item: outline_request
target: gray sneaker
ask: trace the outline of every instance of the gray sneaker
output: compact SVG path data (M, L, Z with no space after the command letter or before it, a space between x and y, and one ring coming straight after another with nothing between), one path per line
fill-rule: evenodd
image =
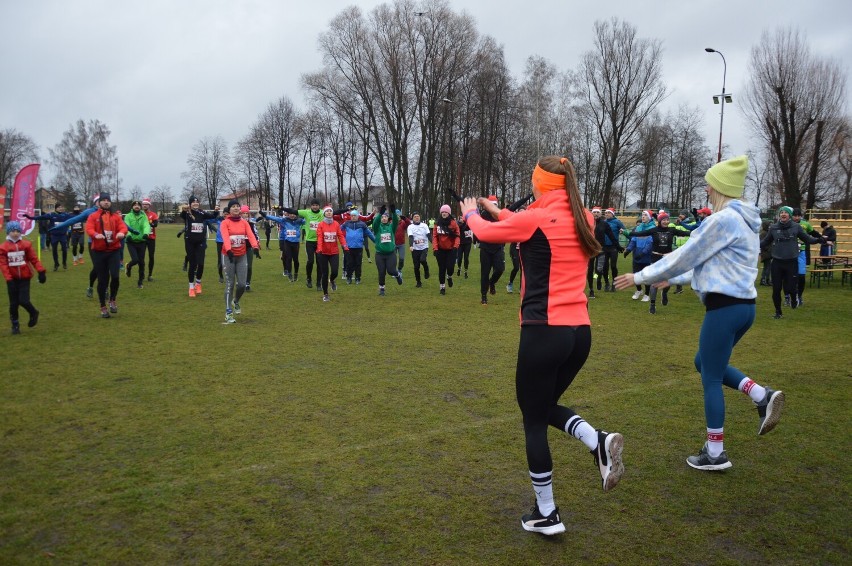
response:
M732 467L732 463L728 459L725 450L716 458L710 457L707 448L706 442L697 456L691 456L687 458L688 465L696 469L708 471L720 471Z
M236 320L233 315L231 311L227 311L225 315L225 320L223 324L231 324L236 323Z
M763 435L773 430L780 420L781 414L785 400L785 396L783 391L776 391L767 387L765 396L762 401L755 403L760 419L759 424L758 435Z
M233 305L233 314L237 315L241 314L241 308L239 303L238 302L234 302Z

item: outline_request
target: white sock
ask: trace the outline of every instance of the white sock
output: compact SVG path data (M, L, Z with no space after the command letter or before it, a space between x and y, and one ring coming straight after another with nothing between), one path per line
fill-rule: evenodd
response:
M530 477L532 481L534 491L536 495L536 503L541 514L546 517L550 515L555 509L555 505L552 486L552 472L548 472L541 474L537 474L530 471Z
M709 457L716 458L721 454L724 449L723 445L724 437L723 428L707 428L707 446Z
M766 393L766 389L749 378L745 377L738 386L738 389L750 397L753 402L761 402L765 397Z
M195 287L195 283L193 282L194 283L189 283L189 287L190 289L194 289Z
M573 436L585 444L591 450L597 449L598 443L598 436L597 431L582 418L578 415L575 415L567 421L565 428L565 432Z

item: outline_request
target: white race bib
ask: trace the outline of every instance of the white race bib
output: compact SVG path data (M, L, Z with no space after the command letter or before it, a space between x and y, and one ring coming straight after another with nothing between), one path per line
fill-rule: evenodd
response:
M242 235L231 235L230 240L232 249L241 249L245 244L246 237Z
M194 233L199 233L203 232L204 227L204 223L192 223L191 226L191 232Z
M296 237L298 233L298 231L297 230L289 229L285 231L286 238L287 237Z
M318 221L311 221L309 224L310 229L314 231L316 231L316 229L319 223Z
M331 243L333 243L337 241L337 236L336 232L325 232L323 233L324 237L324 242Z
M25 251L9 251L8 254L8 267L19 267L25 265Z
M425 245L426 241L426 239L421 237L419 238L414 238L414 245L416 246L420 246Z
M393 236L389 233L381 233L380 236L380 242L383 243L387 243L391 242L391 236Z
M470 230L466 230L465 233L465 237L468 238L472 238L472 231Z
M111 243L112 239L113 231L108 230L104 230L104 234L105 240L107 243Z

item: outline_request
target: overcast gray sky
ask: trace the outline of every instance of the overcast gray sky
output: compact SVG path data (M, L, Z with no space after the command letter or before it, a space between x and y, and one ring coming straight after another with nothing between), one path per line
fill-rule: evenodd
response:
M117 146L123 190L139 185L145 194L155 185L169 184L177 197L184 185L181 175L192 146L204 136L222 135L230 146L241 138L268 104L286 94L300 109L305 107L299 76L321 67L316 40L333 16L354 3L367 13L382 2L371 0L276 0L0 0L0 22L4 23L0 51L0 129L14 128L34 138L46 165L48 151L77 119L98 119L112 129L111 142ZM562 69L576 68L582 54L592 48L593 22L616 16L636 26L639 36L663 40L663 77L672 93L665 106L672 109L683 103L702 108L708 147L718 144L719 107L712 104L711 95L721 91L723 68L721 57L703 51L708 45L723 52L727 61L727 90L734 93L735 103L725 111L724 140L731 155L745 152L751 145L735 100L746 82L749 51L764 30L793 25L805 33L814 53L836 58L849 76L852 62L852 2L844 0L714 2L686 0L535 1L452 0L453 9L471 14L480 33L492 36L503 47L512 73L520 79L527 57L541 54ZM48 166L42 168L42 182L49 183L54 174Z

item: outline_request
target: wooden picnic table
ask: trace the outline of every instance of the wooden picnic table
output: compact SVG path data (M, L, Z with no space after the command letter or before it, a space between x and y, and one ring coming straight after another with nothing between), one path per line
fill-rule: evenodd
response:
M842 273L849 270L849 262L850 256L844 255L829 255L827 256L812 256L812 266L810 271L811 275L811 286L815 281L819 288L823 280L830 283L835 273ZM843 277L844 285L846 277Z

